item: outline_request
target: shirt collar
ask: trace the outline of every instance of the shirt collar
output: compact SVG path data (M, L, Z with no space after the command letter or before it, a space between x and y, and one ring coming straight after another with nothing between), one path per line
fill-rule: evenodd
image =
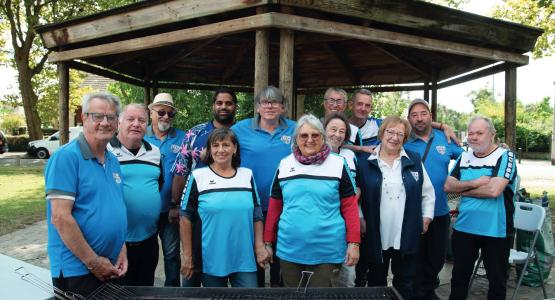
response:
M413 142L418 139L424 141L423 139L415 134L413 130L412 129L409 137L407 141L407 143ZM434 135L434 130L432 127L432 129L429 136L428 137L428 141L432 139L433 138L435 134Z
M110 145L114 148L120 148L122 147L122 143L120 141L117 137L118 136L114 136L110 141ZM146 151L150 151L152 150L152 146L146 140L142 139L142 145L145 149Z
M82 155L85 160L96 158L92 151L90 146L85 138L83 133L80 133L77 139L77 142L78 144Z
M157 138L152 128L152 124L147 127L146 135L145 133L145 135L149 137L155 137ZM177 133L177 131L174 127L170 127L169 131L167 135L168 136L174 138L172 137L176 137Z
M260 114L257 113L252 120L251 126L253 129L258 130L260 129L260 124L259 126L260 120ZM277 128L281 129L285 129L287 128L287 124L285 118L282 116L280 116L279 119L279 124Z
M380 144L374 149L374 153L371 154L368 158L368 160L377 160L379 157L379 152L381 148L381 144ZM401 149L399 158L404 157L405 157L409 158L403 146Z

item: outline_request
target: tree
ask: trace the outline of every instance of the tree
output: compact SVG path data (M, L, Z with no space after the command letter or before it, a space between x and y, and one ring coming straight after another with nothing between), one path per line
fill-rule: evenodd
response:
M452 8L459 9L463 6L469 2L469 0L429 0L428 2L450 7Z
M532 54L536 58L552 55L555 49L555 0L503 0L503 5L497 5L492 13L492 17L500 18L527 25L541 28L545 31L538 39Z
M109 8L136 1L130 0L85 0L81 1L69 0L1 0L0 5L0 13L1 23L8 28L13 55L11 59L11 64L18 72L19 89L24 109L29 136L32 140L42 138L41 119L37 108L38 102L36 76L43 71L49 52L43 47L34 28L40 24L57 22L83 15L89 14Z
M402 116L403 113L407 108L409 104L408 97L407 92L389 92L387 93L378 93L374 94L372 104L372 115L378 118L384 118L388 116L393 115Z

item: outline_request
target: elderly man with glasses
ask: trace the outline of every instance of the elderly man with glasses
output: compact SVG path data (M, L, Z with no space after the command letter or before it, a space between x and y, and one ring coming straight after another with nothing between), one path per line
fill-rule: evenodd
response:
M169 93L161 93L156 95L153 101L148 107L150 111L151 123L144 138L148 142L159 148L162 155L162 166L164 183L160 192L161 204L161 212L158 226L164 260L165 282L164 286L180 286L180 250L179 245L180 241L179 232L179 218L178 203L172 201L172 195L171 191L172 183L172 176L171 169L180 150L181 143L185 136L185 131L172 127L173 120L177 112L172 97Z
M82 107L83 133L77 138L58 150L49 160L45 170L45 185L47 204L48 242L48 252L53 285L64 292L71 292L86 297L105 282L118 279L126 274L128 267L125 243L127 225L126 210L122 192L123 186L120 165L116 157L105 149L118 127L117 119L120 109L119 98L107 93L94 93L84 96Z

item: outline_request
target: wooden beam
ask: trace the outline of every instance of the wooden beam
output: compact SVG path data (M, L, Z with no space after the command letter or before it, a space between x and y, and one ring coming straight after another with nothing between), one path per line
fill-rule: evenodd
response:
M255 44L251 42L241 46L237 49L232 59L227 65L222 73L222 77L221 80L222 84L226 82L229 78L231 78L242 64L244 60L247 53L252 49Z
M151 74L154 78L158 74L166 70L170 67L175 65L178 62L196 53L204 48L218 39L218 37L199 41L191 48L183 49L174 54L169 56L169 57L164 59L157 63L154 69Z
M424 81L423 98L424 100L429 103L430 102L429 100L429 96L430 84L427 80L425 83Z
M58 104L59 116L59 132L60 130L59 140L60 146L65 144L69 142L69 77L69 68L67 62L58 63L57 69L59 84L59 100Z
M432 75L431 95L431 109L432 117L434 121L437 121L437 113L438 107L437 90L438 90L437 83L437 72L434 71Z
M360 77L357 71L355 70L351 61L344 49L331 42L328 42L324 44L328 50L343 69L349 79L353 85L360 84Z
M264 29L257 29L256 32L255 39L254 82L254 95L256 96L262 89L268 85L269 79L269 34L268 30ZM258 16L270 15L265 12L265 8L257 8ZM269 19L269 23L271 23L271 16Z
M484 69L451 79L443 81L438 84L438 88L440 89L455 85L472 80L491 75L505 71L510 64L502 63L503 64L498 64L485 69Z
M397 60L406 66L420 74L426 79L430 79L431 76L429 68L422 63L415 60L417 59L412 58L402 50L395 49L394 47L382 45L377 44L372 42L367 43L371 45L383 53Z
M230 34L269 27L272 21L272 13L266 13L257 15L205 25L164 33L138 38L82 48L71 50L58 52L54 52L49 55L49 62L55 62L116 54L163 47L191 41L208 39Z
M266 0L248 1L206 0L174 0L130 11L123 11L115 15L101 16L89 21L63 26L50 26L57 28L49 30L47 25L44 29L39 28L44 45L48 48L58 47L64 45L96 39L137 30L150 28L166 24L174 23L210 15L248 8L268 4Z
M424 89L424 85L420 84L418 85L393 85L375 86L371 87L367 86L339 86L336 88L341 88L348 92L352 92L357 89L361 88L365 88L373 92L384 92L407 91L421 91ZM318 93L324 92L329 86L324 87L319 87L298 89L298 94L305 95L305 94Z
M147 108L151 101L151 89L150 82L145 82L145 84L143 88L144 90L144 104Z
M67 65L71 68L98 75L104 77L141 87L144 85L143 81L135 78L122 75L111 71L106 69L102 69L98 67L88 64L81 63L76 61L70 61Z
M110 68L114 68L121 65L125 64L129 62L138 60L141 57L146 56L150 53L154 51L153 49L148 49L150 50L146 50L129 53L125 53L125 55L121 55L117 57L116 57L114 62L110 64Z
M294 87L293 89L294 81L294 32L291 30L282 29L280 32L280 43L279 66L279 86L286 100L286 110L289 118L295 118L294 113L296 103L294 103Z
M504 119L505 123L505 143L512 149L516 150L516 100L517 96L516 92L517 84L516 86L517 74L516 67L509 67L505 72L505 105L504 109L505 113Z
M475 57L497 61L506 61L518 64L527 64L529 60L527 56L516 53L452 42L402 33L388 31L324 20L278 13L272 13L272 26L284 29L291 29L295 30L347 37L360 40L377 42L419 49L459 55Z
M159 82L155 84L157 88L173 89L194 90L206 90L213 91L217 89L222 87L226 87L234 91L234 92L238 92L253 93L253 87L243 86L228 85L222 84L224 85L218 84L197 84L175 83L163 82Z

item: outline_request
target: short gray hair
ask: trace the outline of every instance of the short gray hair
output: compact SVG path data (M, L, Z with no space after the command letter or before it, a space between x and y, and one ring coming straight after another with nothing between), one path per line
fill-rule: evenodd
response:
M261 90L255 97L255 102L258 106L262 100L273 100L277 102L279 102L283 105L286 106L286 100L281 90L271 85L269 85Z
M125 115L125 112L130 108L134 108L141 109L144 113L146 118L148 119L148 111L145 105L140 103L131 103L127 105L126 105L122 108L121 113L119 116L119 121L121 122L123 119Z
M329 147L329 144L328 139L324 128L323 125L320 120L313 115L311 114L306 114L302 116L301 116L297 122L296 125L294 132L292 144L292 149L294 152L294 149L298 148L297 142L296 141L299 130L302 126L306 124L319 131L319 132L324 140L325 145L326 143Z
M115 107L116 113L116 115L120 116L119 115L121 111L121 106L120 101L118 97L110 93L106 92L95 92L84 95L82 101L82 111L83 113L87 113L89 109L90 103L93 99L98 99L102 100Z
M330 87L325 91L324 98L324 102L328 97L331 92L333 92L340 93L344 98L345 102L346 101L348 100L347 93L344 89L332 87Z
M469 128L472 123L476 121L481 120L485 121L488 127L488 131L493 135L497 134L496 133L496 130L492 121L490 118L478 115L471 118L468 123L467 128Z
M368 89L362 88L360 89L356 89L353 93L351 99L353 102L356 96L356 95L361 94L371 96L369 97L373 98L372 94Z

